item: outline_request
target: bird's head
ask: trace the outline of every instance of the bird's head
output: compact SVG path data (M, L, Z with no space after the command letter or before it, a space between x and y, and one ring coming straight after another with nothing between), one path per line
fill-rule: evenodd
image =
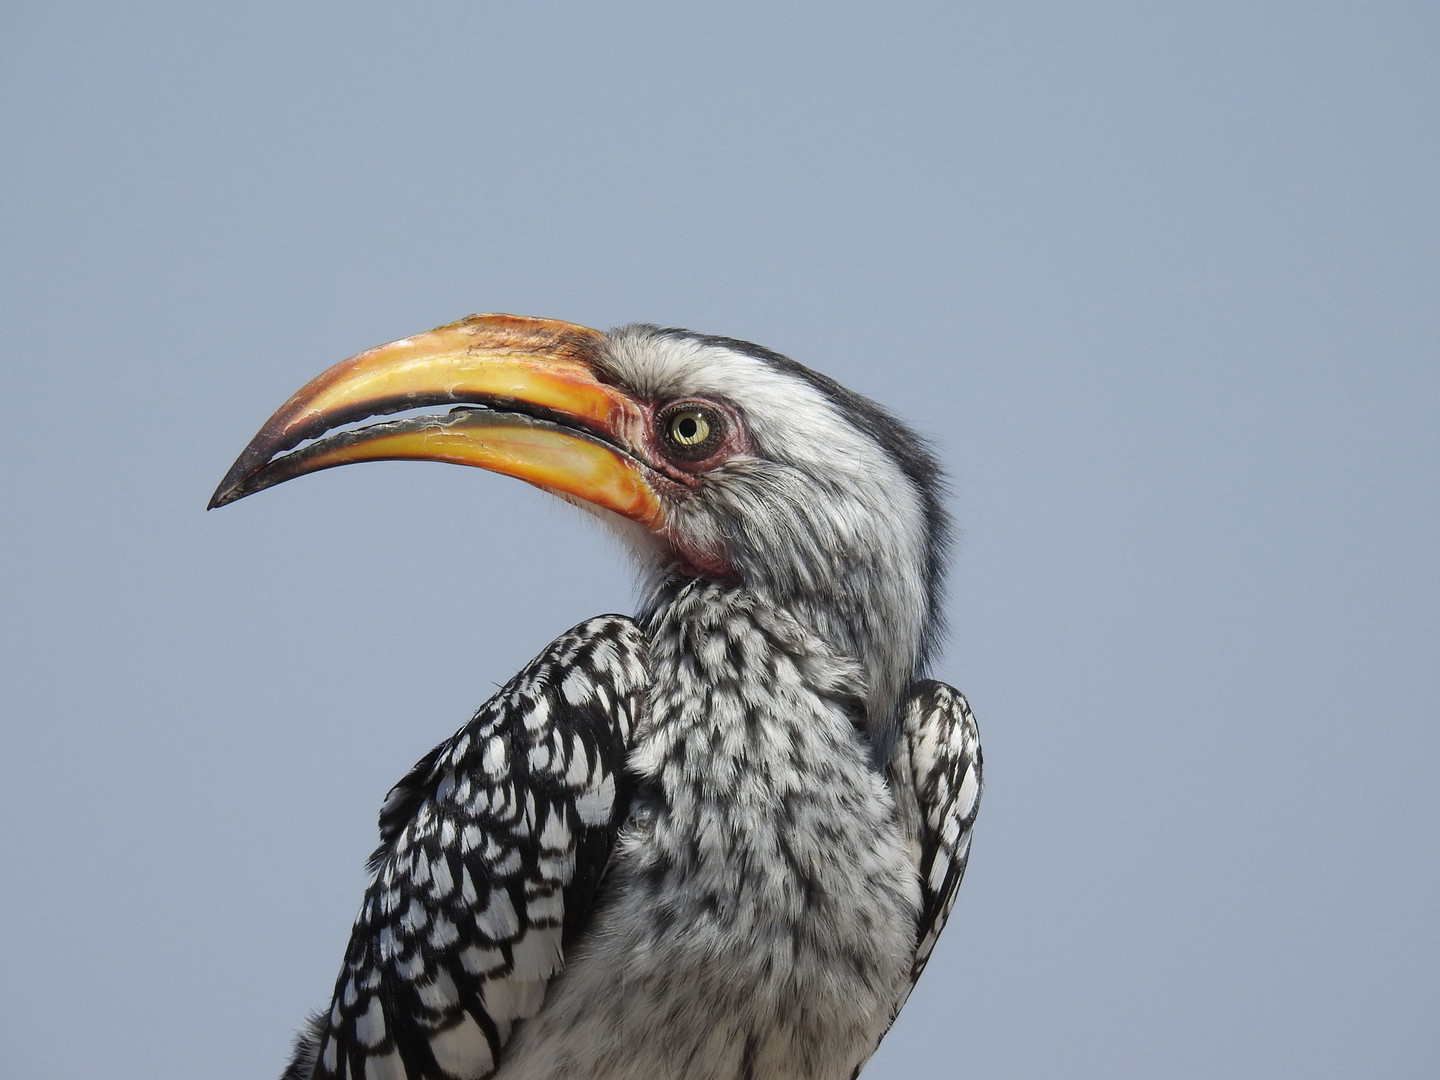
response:
M319 375L280 407L236 461L210 500L212 509L305 473L359 461L416 458L467 464L518 477L594 511L621 531L656 584L675 577L701 577L740 585L791 611L868 671L870 724L884 731L898 695L924 664L935 635L948 529L936 463L918 437L873 402L792 361L749 343L640 324L605 333L553 320L482 314L362 353Z

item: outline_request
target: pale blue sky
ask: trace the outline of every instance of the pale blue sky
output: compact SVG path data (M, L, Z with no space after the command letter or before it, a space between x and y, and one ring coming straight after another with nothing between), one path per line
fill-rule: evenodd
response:
M602 327L639 319L752 338L882 400L934 439L950 472L962 541L948 606L954 631L935 673L965 689L980 715L989 778L969 875L931 967L866 1078L1435 1077L1440 1059L1440 212L1440 9L1430 3L535 5L43 4L13 0L0 9L0 312L6 416L0 431L0 1038L6 1078L270 1078L304 1013L329 998L386 788L550 638L588 615L632 606L624 556L576 513L513 481L440 465L382 464L309 477L207 516L207 495L263 419L310 375L362 348L485 309L558 317Z

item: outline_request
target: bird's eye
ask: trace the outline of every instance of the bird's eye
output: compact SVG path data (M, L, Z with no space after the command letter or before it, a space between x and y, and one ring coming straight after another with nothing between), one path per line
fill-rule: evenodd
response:
M712 409L697 405L687 404L671 408L664 413L661 420L661 426L670 455L682 459L696 461L709 457L719 445L723 436L724 422L719 413Z
M709 437L711 425L708 419L699 409L687 409L677 413L670 418L669 429L671 439L675 444L686 447L691 447L701 444Z

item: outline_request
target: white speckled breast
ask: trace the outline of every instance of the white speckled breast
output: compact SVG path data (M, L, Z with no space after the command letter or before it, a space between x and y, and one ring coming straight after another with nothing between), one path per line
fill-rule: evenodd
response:
M851 718L864 686L860 671L784 614L743 591L696 584L682 591L650 627L653 690L630 763L642 783L634 812L619 845L584 945L549 988L545 1009L519 1026L497 1076L507 1080L538 1080L542 1077L737 1080L741 1078L848 1078L878 1043L910 981L919 895L914 859L901 834L891 793L872 766L865 737Z

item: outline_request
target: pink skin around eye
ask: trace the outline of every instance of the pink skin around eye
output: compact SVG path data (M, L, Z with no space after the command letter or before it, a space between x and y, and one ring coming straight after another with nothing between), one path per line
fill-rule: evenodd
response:
M743 421L737 411L725 404L703 399L685 399L657 406L652 404L647 410L643 444L649 460L669 478L692 488L700 485L703 475L737 453L752 452L753 448ZM692 406L717 414L724 428L722 439L711 454L700 460L686 460L669 451L661 428L677 410Z
M705 474L738 453L753 452L753 445L739 414L728 405L708 400L686 399L680 402L670 402L646 408L644 427L637 440L654 470L668 482L677 496L682 491L695 492L703 488ZM712 454L700 460L688 461L673 457L667 453L660 428L662 419L677 408L693 404L718 414L724 425L724 435ZM660 533L667 542L679 570L684 574L721 581L734 579L734 572L725 553L701 549L687 542L667 527Z

